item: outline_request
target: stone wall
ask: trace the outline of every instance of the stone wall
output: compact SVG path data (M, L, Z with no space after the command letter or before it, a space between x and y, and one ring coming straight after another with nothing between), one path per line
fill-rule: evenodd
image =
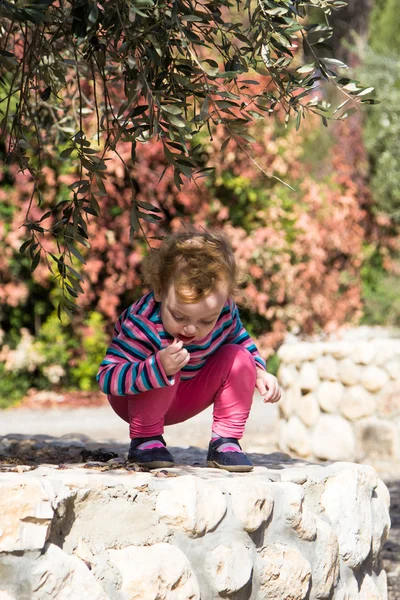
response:
M250 474L232 474L214 469L187 467L145 473L127 469L120 459L104 465L92 464L30 467L1 465L0 470L0 600L188 600L216 600L221 597L236 600L387 600L386 575L381 567L379 555L389 530L388 491L372 467L342 463L320 466L277 456L271 458L269 467L258 467Z
M303 457L330 460L368 461L400 459L399 433L400 429L400 337L389 337L390 333L383 330L361 329L347 333L341 340L312 342L293 341L282 346L279 351L281 363L278 376L284 391L280 406L280 448L284 451Z

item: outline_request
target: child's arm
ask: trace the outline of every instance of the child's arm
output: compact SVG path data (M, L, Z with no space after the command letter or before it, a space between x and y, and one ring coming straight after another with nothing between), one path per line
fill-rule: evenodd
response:
M224 343L231 344L237 344L242 346L248 350L253 357L256 363L256 366L266 372L266 365L257 348L254 342L243 325L240 318L238 309L236 305L233 301L230 301L230 306L232 313L232 323L227 337Z
M100 366L97 378L101 391L107 394L119 396L132 395L153 389L173 385L175 378L167 376L159 356L161 349L161 341L151 321L139 315L127 315L119 327L119 332L114 337Z
M281 392L277 378L266 371L266 366L265 362L260 355L254 342L241 322L238 309L235 303L232 302L233 321L230 332L225 343L232 343L241 345L247 349L253 356L257 367L256 387L263 398L264 402L268 402L273 403L279 401L281 397Z

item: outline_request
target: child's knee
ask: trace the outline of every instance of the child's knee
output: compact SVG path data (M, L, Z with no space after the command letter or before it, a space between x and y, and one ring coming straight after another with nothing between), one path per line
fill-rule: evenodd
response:
M234 344L228 344L221 347L219 351L221 354L221 359L226 361L229 365L233 374L239 374L245 376L245 375L256 378L256 367L254 359L250 352L241 346Z

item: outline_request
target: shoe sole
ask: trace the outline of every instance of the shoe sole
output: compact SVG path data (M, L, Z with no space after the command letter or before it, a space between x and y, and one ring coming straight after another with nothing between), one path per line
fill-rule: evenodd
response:
M230 466L226 465L221 465L214 461L207 461L207 463L208 467L217 468L231 472L249 472L253 470L255 466L239 465L234 465Z
M170 468L175 466L175 463L170 461L153 461L151 462L146 462L142 463L138 462L136 464L141 467L145 467L149 469L166 468Z

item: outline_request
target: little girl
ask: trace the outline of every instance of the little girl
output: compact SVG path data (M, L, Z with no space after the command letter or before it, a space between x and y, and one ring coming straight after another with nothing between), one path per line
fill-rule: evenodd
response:
M164 426L185 421L213 404L213 424L207 459L208 466L239 472L252 470L253 464L242 450L238 440L242 437L256 387L264 398L264 402L277 402L281 394L276 378L266 372L265 363L241 322L233 297L237 284L237 268L231 245L221 233L192 229L170 235L164 239L159 249L153 250L143 263L143 275L152 290L124 311L116 323L113 339L99 370L97 377L101 390L108 395L109 402L116 413L129 424L131 441L128 459L150 469L170 467L175 464L163 438Z

